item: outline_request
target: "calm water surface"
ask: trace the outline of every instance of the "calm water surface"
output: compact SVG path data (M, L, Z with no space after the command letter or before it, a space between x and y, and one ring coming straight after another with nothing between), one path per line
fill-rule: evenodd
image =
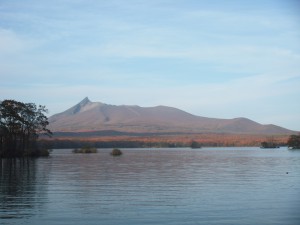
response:
M119 157L113 157L109 155L110 150L99 150L99 154L72 154L70 150L54 150L49 158L10 161L6 160L0 160L0 224L106 224L128 224L132 225L151 224L176 224L180 225L189 224L233 224L293 225L300 224L300 151L289 151L285 148L270 150L263 150L256 148L205 148L196 150L186 149L123 149L123 155Z

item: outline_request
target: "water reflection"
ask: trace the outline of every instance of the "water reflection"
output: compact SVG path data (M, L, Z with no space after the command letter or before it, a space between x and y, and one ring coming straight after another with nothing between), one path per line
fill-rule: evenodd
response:
M290 225L299 224L300 218L298 211L300 204L299 200L300 192L300 153L281 150L276 151L255 149L248 151L241 149L192 150L188 149L122 149L124 154L120 157L112 157L109 150L99 150L99 154L72 154L70 150L55 150L48 159L8 160L2 160L0 166L0 224L71 224L75 225L88 224L122 225L159 224L165 225L198 224L223 224L234 225L263 224L267 225L280 224Z
M45 188L37 184L37 159L0 159L0 219L6 219L21 218L28 217L34 213L36 209L40 210L42 207L42 203L39 199L46 198L42 195L45 195Z

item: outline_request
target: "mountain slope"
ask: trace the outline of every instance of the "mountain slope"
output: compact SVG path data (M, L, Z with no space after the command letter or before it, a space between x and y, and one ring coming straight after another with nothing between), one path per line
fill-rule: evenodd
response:
M145 107L121 105L121 106L110 105L98 102L91 102L87 97L77 104L64 112L54 115L49 118L50 123L49 127L53 132L61 131L76 132L89 131L112 130L124 132L156 133L173 132L189 133L210 132L241 133L264 134L290 134L292 131L273 125L262 125L246 118L224 119L218 119L196 116L175 108L165 106Z

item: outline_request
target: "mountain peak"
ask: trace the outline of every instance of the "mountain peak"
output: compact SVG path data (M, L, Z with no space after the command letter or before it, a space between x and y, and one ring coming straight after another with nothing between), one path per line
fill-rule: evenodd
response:
M76 114L81 111L81 109L90 104L91 102L88 97L85 97L84 99L77 104L71 108L65 111L65 113L69 114L67 115L72 115Z
M81 101L69 109L59 114L54 115L48 119L54 131L73 131L71 132L86 130L112 130L126 132L153 133L181 132L192 133L212 132L221 133L241 133L264 134L288 134L293 132L280 127L263 125L246 118L224 119L218 119L196 116L176 108L163 106L151 107L141 107L124 105L118 106L110 105L99 102L91 102L87 96Z
M91 102L88 97L85 97L80 103L79 101L79 105L82 106L86 105L86 104Z

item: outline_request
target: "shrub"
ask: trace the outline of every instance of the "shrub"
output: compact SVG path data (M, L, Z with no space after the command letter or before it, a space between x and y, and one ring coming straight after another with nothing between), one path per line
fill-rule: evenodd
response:
M119 149L116 148L112 150L111 155L114 156L118 156L122 155L122 151Z

